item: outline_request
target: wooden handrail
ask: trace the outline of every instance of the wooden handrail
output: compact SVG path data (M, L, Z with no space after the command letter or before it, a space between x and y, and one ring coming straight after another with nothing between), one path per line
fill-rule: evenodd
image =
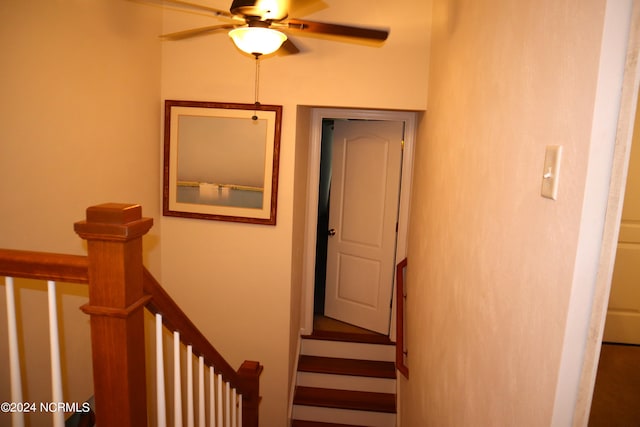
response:
M164 324L171 330L179 330L182 343L191 344L196 355L201 355L230 384L243 396L243 427L258 427L259 377L263 367L257 362L245 361L237 372L228 364L146 269L142 265L142 237L152 226L152 219L141 217L141 206L110 203L87 208L87 219L75 224L75 231L88 242L89 256L89 303L82 309L91 316L95 395L97 425L115 425L124 427L143 426L147 424L146 411L140 409L146 407L146 397L144 349L144 323L141 309L145 306L153 312L162 314Z
M163 324L170 330L180 332L180 338L183 343L192 345L195 356L202 356L207 365L214 366L218 374L222 375L223 379L231 384L243 397L243 420L247 426L257 426L259 397L259 377L263 368L257 361L245 361L236 372L193 323L145 267L144 271L143 282L144 293L152 297L147 304L147 308L154 314L158 313L162 314Z
M89 280L88 277L88 258L84 256L39 252L5 249L0 249L0 276L18 277L43 280L50 280L62 282L79 283L87 284Z
M89 303L82 307L83 311L91 316L91 331L97 425L147 426L146 406L145 351L143 308L162 315L164 326L173 331L179 331L183 343L192 345L194 355L203 357L207 364L213 366L219 375L242 395L243 427L258 427L259 377L263 368L258 361L245 361L237 371L232 368L142 264L142 237L151 228L152 220L141 216L141 206L109 203L88 208L86 220L75 224L76 233L88 241L89 255L83 256L4 249L0 249L0 276L4 276L89 284Z
M222 375L225 380L233 384L238 384L239 380L236 372L204 336L156 280L147 269L144 269L143 287L146 294L151 295L151 298L146 307L154 314L158 313L162 315L164 325L171 331L178 331L182 342L192 345L194 349L194 356L203 356L206 363L215 366L217 372Z

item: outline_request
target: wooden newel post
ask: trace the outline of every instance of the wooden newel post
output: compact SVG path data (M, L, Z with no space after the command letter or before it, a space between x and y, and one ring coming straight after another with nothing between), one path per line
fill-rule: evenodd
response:
M259 405L260 401L259 388L259 377L264 367L258 362L254 361L244 361L237 372L239 376L244 383L244 391L242 403L242 415L243 427L258 427L259 421Z
M143 292L142 237L151 228L153 221L149 218L142 218L141 206L110 203L87 208L86 220L74 224L75 231L88 242L89 276L89 303L81 309L90 316L95 400L97 426L138 427L147 425L145 369L145 346L143 309L147 299Z

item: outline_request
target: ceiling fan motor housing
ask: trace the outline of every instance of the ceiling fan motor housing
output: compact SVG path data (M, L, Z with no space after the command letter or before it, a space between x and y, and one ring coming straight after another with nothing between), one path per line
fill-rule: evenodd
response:
M270 29L274 27L272 31L252 31L253 35L257 33L274 36L278 34L280 39L284 38L287 42L280 41L280 46L284 46L287 53L299 53L298 49L291 41L287 40L285 32L290 30L300 35L307 34L329 35L341 37L356 38L378 42L384 42L389 34L389 30L320 22L292 18L288 18L288 8L291 0L232 0L230 12L189 2L191 0L162 0L162 2L185 8L201 10L218 17L223 17L234 22L218 25L211 25L204 27L180 31L161 36L169 40L180 40L216 32L222 30L231 30L237 34L244 33L239 30L255 27L265 29ZM234 42L238 45L235 37Z

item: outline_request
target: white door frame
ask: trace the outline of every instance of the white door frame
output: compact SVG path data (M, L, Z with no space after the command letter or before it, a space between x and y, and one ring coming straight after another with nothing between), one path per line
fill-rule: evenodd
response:
M303 269L302 316L301 335L310 334L313 329L314 296L317 228L317 213L320 170L322 127L322 119L351 119L372 120L405 121L405 130L399 213L398 218L398 227L396 257L398 261L406 257L406 251L413 164L415 145L415 139L418 113L405 111L365 110L330 108L313 108L311 112L309 157L308 164L306 220ZM395 297L391 317L390 338L395 340Z
M604 33L600 61L600 73L594 113L594 125L592 129L592 143L577 260L574 271L574 281L570 303L551 427L587 426L597 371L611 284L624 196L640 81L640 0L608 0L606 4ZM610 176L608 187L602 185L603 177ZM614 145L610 158L605 149ZM623 67L619 67L620 55L624 56ZM630 28L622 24L630 17ZM593 231L587 232L590 223ZM613 132L615 141L610 136ZM601 208L606 204L606 210Z

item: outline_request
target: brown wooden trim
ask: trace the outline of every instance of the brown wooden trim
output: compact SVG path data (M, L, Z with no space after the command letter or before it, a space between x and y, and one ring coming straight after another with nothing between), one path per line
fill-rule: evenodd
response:
M153 224L153 220L149 218L141 218L141 205L131 205L115 203L108 203L87 208L87 220L74 223L74 229L79 236L86 240L119 241L129 241L141 237L148 232Z
M125 318L129 316L132 312L144 306L151 300L151 296L146 295L142 297L138 300L129 306L123 309L116 309L109 307L103 307L86 304L79 308L86 314L100 316L121 318Z
M396 379L396 369L393 362L371 360L338 358L307 355L301 355L298 364L298 372L306 372L366 377L377 378Z
M320 388L299 386L295 390L294 404L299 405L342 409L372 411L387 413L396 413L396 398L395 394L389 393L384 393Z
M110 203L88 208L86 219L75 224L75 231L88 241L89 257L82 256L4 249L0 249L0 276L19 277L89 284L89 303L80 308L91 317L91 333L97 425L114 425L128 427L147 425L145 349L143 307L147 307L151 312L163 314L163 323L170 329L180 331L182 342L193 345L195 355L202 356L208 364L214 366L219 374L243 396L243 427L258 427L259 413L259 378L263 368L259 362L245 361L236 372L215 349L147 270L142 266L142 237L152 226L152 219L141 217L141 206Z
M404 321L405 315L405 283L404 270L407 265L407 258L404 258L396 267L396 334L396 368L407 378L409 378L409 374L408 367L405 363L404 357L405 335L406 326Z
M202 356L207 364L215 367L217 373L222 375L225 380L229 382L235 387L240 386L240 381L236 371L228 363L213 346L193 323L166 291L162 287L147 269L144 269L143 276L143 285L145 293L151 296L151 299L147 305L147 309L155 314L158 313L162 315L163 323L170 331L178 331L182 342L193 346L193 352L196 357Z
M343 424L329 423L312 421L302 420L292 420L291 427L360 427L351 424L347 425L348 424Z
M238 375L241 379L243 384L243 400L242 413L243 427L259 427L259 404L261 400L259 393L259 380L263 367L259 362L253 361L244 361L238 371Z
M88 242L89 274L90 281L88 310L90 315L96 421L96 425L130 427L147 425L144 320L144 295L142 283L142 237L150 228L153 221L148 218L142 218L140 206L109 203L88 208L86 220L75 224L75 231Z
M243 422L246 427L258 427L258 409L260 400L259 393L259 378L264 366L255 361L245 361L236 372L193 323L147 269L143 270L143 284L145 293L152 297L147 305L147 309L154 313L162 314L163 324L170 330L180 332L180 338L182 342L193 346L193 354L198 357L202 356L206 364L215 367L217 373L222 375L223 379L231 384L243 397Z
M388 336L374 333L369 334L335 331L314 330L311 335L303 335L302 338L308 339L332 341L351 342L386 345L394 345L394 343L390 340Z
M0 249L0 276L18 277L42 280L52 280L62 282L81 283L85 284L88 283L88 258L85 256L67 255L51 253L26 251L5 249Z

